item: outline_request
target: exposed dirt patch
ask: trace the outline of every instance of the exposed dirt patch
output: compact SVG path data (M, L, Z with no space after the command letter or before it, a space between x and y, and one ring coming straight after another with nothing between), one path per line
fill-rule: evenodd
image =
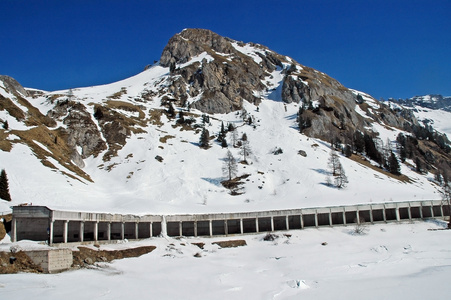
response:
M205 243L201 242L197 243L192 243L192 244L197 246L201 249L204 249Z
M245 240L231 240L229 241L222 241L214 242L211 244L216 244L222 248L231 248L243 246L246 246L247 244Z
M249 175L251 174L244 174L244 175L234 178L230 180L226 180L221 182L222 185L226 188L230 190L230 194L233 195L239 195L243 194L241 185L245 183L241 181L251 176Z
M37 265L36 266L24 251L20 251L15 253L9 252L0 252L0 274L12 274L21 272L38 273L42 273L43 271L41 267Z
M175 138L175 136L171 135L165 135L167 136L160 137L159 141L162 143L167 143L167 140L170 139Z
M98 250L85 247L78 247L79 251L73 251L73 267L82 267L93 264L97 262L109 262L116 259L120 259L133 257L137 257L151 252L157 247L153 246L143 246L141 247L119 250Z

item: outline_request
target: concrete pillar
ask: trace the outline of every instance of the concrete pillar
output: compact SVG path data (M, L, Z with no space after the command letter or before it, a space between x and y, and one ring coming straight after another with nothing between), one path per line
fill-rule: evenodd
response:
M111 239L111 222L108 222L107 225L107 240L110 241Z
M209 230L210 236L213 236L213 233L212 220L209 220Z
M289 215L285 216L286 226L286 230L289 230L289 216L287 216Z
M243 234L244 232L243 223L243 219L240 219L240 233Z
M344 207L343 208L342 216L343 220L343 224L346 225L347 225L346 218L346 211Z
M67 220L65 220L63 224L63 242L66 243L68 242L68 225L69 221Z
M224 221L224 229L225 235L228 235L228 226L226 218Z
M386 208L384 203L383 208L383 219L385 223L387 222L386 217Z
M371 224L374 224L374 220L373 213L372 205L370 205L370 220Z
M397 222L401 221L400 220L400 216L399 207L395 207L397 208L395 209Z
M409 221L413 220L412 219L411 212L411 204L409 201L408 213Z
M80 222L79 235L79 241L82 242L84 241L84 222L82 221Z
M441 218L442 217L444 217L443 205L443 201L440 205Z
M357 224L360 224L360 219L359 210L357 207L356 214L356 218Z
M150 222L149 227L150 233L150 237L153 237L153 222Z
M423 219L423 214L422 210L423 206L421 202L420 207L420 218Z
M318 219L317 210L315 210L315 226L317 229L318 225Z
M94 222L94 241L98 241L98 226L99 222L95 221L97 222Z
M330 208L329 211L329 226L332 226L333 224L332 217L332 213Z
M434 218L435 216L434 217L433 207L433 203L431 202L430 210L431 212L431 217Z
M179 236L183 236L183 232L182 221L179 221Z
M135 225L135 239L139 239L139 222L136 222Z
M122 222L121 225L121 240L125 240L125 222Z
M49 228L49 244L52 245L53 243L54 226L54 222L55 221L51 220Z
M14 217L13 217L11 225L11 241L13 242L17 242L17 219Z
M271 232L275 231L274 230L274 220L272 215L271 217Z
M259 228L258 217L255 218L256 228L256 232L259 233Z
M194 221L194 236L197 237L198 235L197 221Z
M300 219L301 229L305 228L304 227L304 222L302 212L300 215Z

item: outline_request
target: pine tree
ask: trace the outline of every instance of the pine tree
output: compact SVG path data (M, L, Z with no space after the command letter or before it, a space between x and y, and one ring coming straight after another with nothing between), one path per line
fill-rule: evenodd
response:
M227 176L228 180L231 180L237 173L237 164L236 159L235 159L230 151L231 150L228 150L224 159L223 172L224 175Z
M228 146L228 144L226 138L224 137L221 142L221 147L223 148L227 148Z
M357 131L354 134L353 143L354 149L356 153L363 153L365 149L365 145L364 136L361 132Z
M9 129L9 125L7 120L6 119L3 123L3 127L6 131L7 130Z
M392 151L388 159L388 166L389 172L395 175L399 175L401 174L400 170L400 166L396 157L394 153Z
M11 197L9 191L9 186L8 182L7 175L4 169L3 168L0 174L0 198L7 201L11 201Z
M209 147L209 131L207 129L203 128L202 131L199 142L199 147L203 148L204 149L208 149Z

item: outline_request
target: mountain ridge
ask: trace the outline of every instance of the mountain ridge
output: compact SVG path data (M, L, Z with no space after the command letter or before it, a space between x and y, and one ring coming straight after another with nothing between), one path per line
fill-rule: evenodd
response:
M414 136L414 129L422 128L413 112L400 106L394 107L381 103L365 93L346 88L326 74L299 64L293 59L276 53L261 45L234 41L207 30L187 29L171 38L163 51L160 63L149 67L140 74L111 84L51 92L28 90L26 95L0 80L0 119L4 125L1 130L0 155L1 166L11 177L11 191L14 203L31 202L67 209L83 208L102 211L121 210L170 212L233 211L289 208L335 203L333 198L344 194L348 199L340 202L354 203L376 201L425 199L438 196L437 185L431 178L434 173L449 171L449 156L446 149L447 141L438 133L430 132L431 139L423 140ZM349 145L352 154L339 155L349 178L349 187L341 190L329 185L325 177L331 177L327 164L331 146L341 152ZM400 155L398 134L413 135L407 141L410 156L401 165L402 177L389 174L381 154L386 149ZM227 150L237 159L240 190L232 196L231 191L221 184L225 179L221 171ZM378 161L368 157L368 149L360 152L355 147L356 131L379 149ZM246 159L241 155L244 133L248 139L252 154ZM209 131L208 151L198 147L203 130ZM424 166L422 170L415 172L415 159ZM227 141L227 147L217 140L221 137ZM358 186L361 180L368 182L367 186Z

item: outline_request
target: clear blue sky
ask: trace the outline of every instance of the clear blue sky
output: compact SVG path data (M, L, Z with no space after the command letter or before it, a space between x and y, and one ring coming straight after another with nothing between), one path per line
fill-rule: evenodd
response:
M0 0L0 74L12 76L24 86L49 90L53 90L101 84L116 81L138 73L147 65L157 60L170 37L186 28L205 28L236 40L260 43L281 54L288 55L302 64L322 71L333 77L346 86L366 92L377 98L404 98L431 93L451 96L451 1L430 0L426 1L409 0L369 1L364 0L246 1L187 1L171 0L163 1L111 0L105 1L39 0Z

